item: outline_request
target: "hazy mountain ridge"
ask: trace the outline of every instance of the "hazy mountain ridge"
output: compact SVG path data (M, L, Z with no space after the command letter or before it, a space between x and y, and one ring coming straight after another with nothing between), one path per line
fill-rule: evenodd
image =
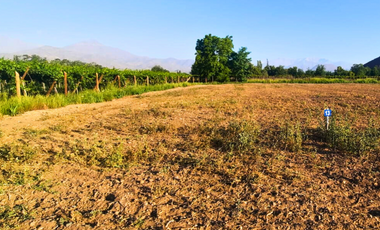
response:
M332 61L322 58L317 58L307 57L309 58L291 59L283 59L285 58L270 60L268 61L270 66L271 65L277 66L282 65L286 67L284 68L288 68L296 66L297 67L304 70L310 69L315 70L318 65L324 65L327 71L333 71L339 66L340 66L344 69L348 70L350 69L352 65L351 63L343 62L336 62Z
M135 55L121 49L104 45L96 41L86 41L77 43L67 46L61 48L49 46L40 46L15 39L11 39L0 35L0 57L12 59L14 55L31 55L35 54L48 59L48 60L61 59L67 59L73 61L77 60L88 63L96 63L106 67L124 69L150 69L155 65L159 65L171 71L175 71L190 72L194 60L192 59L181 60L172 58L161 59ZM269 65L277 66L281 65L287 68L296 66L297 67L304 70L311 69L315 70L318 65L324 65L327 71L334 71L338 66L342 66L345 69L350 69L352 65L351 63L330 61L322 58L312 58L291 59L281 58L268 60ZM263 63L264 67L267 63Z
M113 67L121 69L127 68L130 69L150 69L155 65L159 65L171 71L176 71L180 70L183 72L190 72L194 60L179 60L174 58L160 59L135 55L121 49L107 46L104 45L95 41L85 41L61 48L49 46L45 46L9 53L5 52L0 48L0 56L7 58L13 58L14 55L36 55L52 60L59 58L60 59L77 60L89 63L93 62L103 66L112 68Z
M33 49L38 47L41 45L38 45L30 43L25 42L18 39L10 38L9 37L0 35L0 53L11 53L18 52L24 50Z

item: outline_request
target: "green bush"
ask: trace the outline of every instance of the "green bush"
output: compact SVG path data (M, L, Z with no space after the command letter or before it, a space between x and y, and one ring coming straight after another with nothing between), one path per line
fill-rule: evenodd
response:
M375 123L373 120L369 120L368 124L366 128L360 129L352 127L352 122L346 119L331 117L328 131L326 125L322 122L320 123L319 130L321 133L324 140L334 149L344 151L355 154L362 155L374 150L379 146L380 136L380 131L379 124Z

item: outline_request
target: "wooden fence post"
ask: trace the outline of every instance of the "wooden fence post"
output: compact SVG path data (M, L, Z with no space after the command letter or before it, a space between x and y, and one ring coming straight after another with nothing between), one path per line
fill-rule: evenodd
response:
M177 76L178 80L178 83L180 83L180 78L181 77Z
M146 81L147 86L149 86L149 76L147 76Z
M165 84L167 84L167 76L165 76Z
M120 89L121 87L121 82L120 77L121 76L117 75L119 86Z
M137 86L137 80L135 74L134 77L134 85Z
M49 89L49 90L46 95L48 97L53 89L55 84L56 84L56 81L54 81Z
M68 92L67 76L67 75L66 71L65 73L64 71L64 82L65 92L65 96L67 96Z
M29 66L26 71L24 73L21 79L22 80L24 80L29 70Z
M98 73L96 73L96 83L95 90L98 91L99 91L99 82Z
M20 98L21 98L20 82L20 77L18 72L16 70L15 73L15 77L16 85L16 89L17 97Z
M192 77L192 83L194 83L194 77Z

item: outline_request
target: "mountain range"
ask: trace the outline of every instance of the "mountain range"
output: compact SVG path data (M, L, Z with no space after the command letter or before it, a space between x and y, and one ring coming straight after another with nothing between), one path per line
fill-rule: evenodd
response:
M322 58L312 58L308 57L310 58L290 59L280 59L268 60L269 65L279 66L280 65L284 66L286 68L294 67L295 66L301 69L305 70L309 69L314 70L316 69L318 65L324 65L326 70L329 71L334 71L339 66L340 66L344 69L348 70L352 67L352 63L344 62L336 62L332 61Z
M96 41L89 41L81 42L60 48L58 47L38 45L24 42L20 40L8 38L9 37L0 36L0 57L12 59L14 55L38 55L49 60L60 59L67 59L73 61L77 60L88 63L96 63L106 67L124 69L149 69L156 65L159 65L171 71L175 71L190 72L194 60L190 59L182 60L171 58L161 59L135 55L121 49L104 45ZM334 71L338 66L342 66L345 69L349 69L352 65L351 63L341 62L334 62L321 58L283 59L274 59L268 61L269 65L277 66L281 65L287 68L295 66L304 70L311 69L315 69L319 65L324 65L327 71Z
M189 72L194 61L189 59L187 60L179 60L174 58L160 59L135 55L121 49L107 46L95 41L85 41L61 48L49 46L39 46L24 50L20 49L16 50L11 50L14 52L3 52L4 48L0 45L0 56L7 58L13 58L14 55L36 55L52 60L59 58L60 59L77 60L89 63L93 62L103 66L112 68L113 67L121 69L127 68L130 69L150 69L155 65L159 65L171 71L176 71L180 70L183 72ZM20 48L32 46L25 43ZM13 44L8 47L16 47ZM11 49L7 48L6 51ZM4 44L1 41L0 44Z
M374 68L375 66L380 67L380 57L376 58L372 60L365 64L364 65L365 67Z

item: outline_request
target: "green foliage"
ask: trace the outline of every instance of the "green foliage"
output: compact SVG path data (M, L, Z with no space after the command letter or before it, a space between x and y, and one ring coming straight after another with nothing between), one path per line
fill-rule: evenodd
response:
M372 70L368 67L365 67L361 64L355 64L351 67L351 71L356 75L354 76L360 77L364 77L370 75L371 71Z
M204 39L198 39L196 45L196 54L195 63L193 64L191 74L199 76L206 81L212 81L216 80L220 82L224 82L229 81L230 71L227 64L233 51L233 45L232 36L227 36L224 38L220 38L216 36L210 35L206 35Z
M47 97L39 95L22 97L21 99L17 98L11 98L4 101L0 101L0 115L12 115L12 116L33 110L51 108L57 108L72 104L95 103L112 100L116 98L120 98L129 95L136 95L152 91L159 91L173 88L178 87L185 87L191 83L186 83L172 84L167 84L144 86L129 86L122 88L117 88L113 85L109 85L103 90L99 92L92 90L87 90L83 91L78 94L70 94L67 96L62 95L64 94L54 95Z
M248 52L246 47L241 47L238 52L232 52L228 65L231 70L231 75L238 79L236 81L245 82L250 75L251 73L250 68L252 69L251 59L247 56L251 53L249 52ZM257 69L260 74L260 71L258 67Z
M36 152L34 149L24 145L3 145L5 146L0 146L0 160L2 160L10 162L16 162L21 163L26 161L30 159L34 156Z
M324 65L318 65L316 69L314 75L315 73L315 77L316 76L324 77L326 74L326 70Z
M2 167L0 171L0 184L10 184L21 185L26 183L32 180L38 172L38 170L30 170L28 165L35 157L37 153L35 149L28 146L24 144L16 144L18 145L12 144L14 145L6 145L0 146L0 163Z
M146 78L149 77L149 83L152 85L165 83L165 79L177 82L178 78L182 80L186 79L190 76L185 73L171 73L159 66L152 67L152 70L121 70L113 68L106 68L94 63L85 63L78 61L58 60L48 61L35 55L31 56L26 55L22 56L15 56L14 60L0 59L0 101L11 96L16 94L15 87L15 70L22 76L27 73L22 85L22 90L25 89L28 95L46 94L51 85L56 81L55 87L59 93L64 93L64 71L67 75L68 87L69 91L73 91L77 89L81 91L94 88L96 84L96 73L101 78L100 85L101 89L106 88L108 84L114 82L115 77L120 75L120 80L121 86L131 85L134 84L134 78L136 77L137 84L146 84Z
M18 224L33 218L33 214L27 207L22 204L19 204L12 207L6 206L4 206L0 207L0 228L3 229L14 229L18 227Z
M334 78L319 78L313 77L315 78L299 78L295 79L289 78L284 78L264 79L248 79L248 83L299 83L306 84L304 83L317 84L323 84L342 83L359 83L376 84L380 83L380 81L376 79L372 78L358 79L354 80L350 79Z
M281 126L280 135L281 139L280 139L285 150L289 150L295 152L299 152L302 148L303 136L300 123L296 123L295 125L290 123L286 123L282 128Z
M241 154L249 152L255 148L260 134L260 127L256 124L249 121L243 120L241 121L237 120L235 121L230 121L227 127L215 127L208 132L210 132L209 136L212 138L212 142L215 147L220 148L225 151L232 152L236 151Z
M152 67L151 70L151 71L156 72L170 72L159 65L156 65Z
M338 117L331 117L328 131L324 122L320 122L319 130L324 140L332 146L335 149L352 153L362 155L371 151L376 151L375 149L379 147L380 143L380 126L372 120L368 120L368 124L365 128L361 129L352 127L352 121Z

